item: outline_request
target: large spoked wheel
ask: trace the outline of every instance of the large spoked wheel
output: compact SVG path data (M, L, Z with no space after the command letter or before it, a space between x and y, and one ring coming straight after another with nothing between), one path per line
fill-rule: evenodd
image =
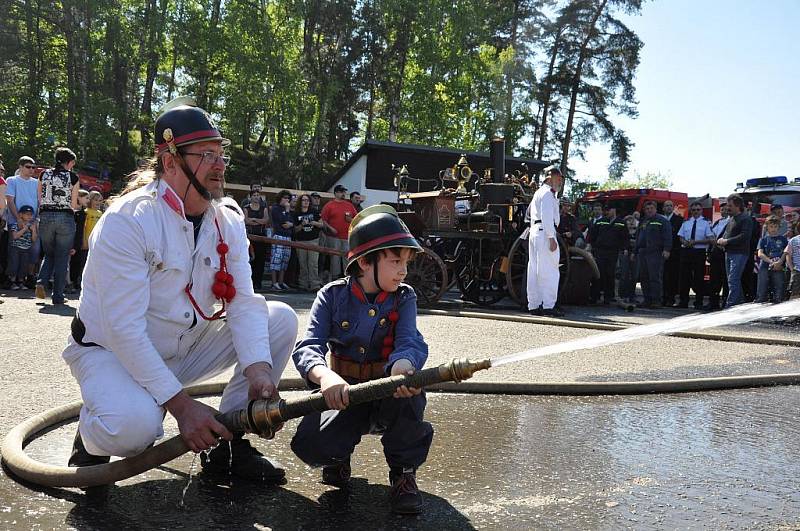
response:
M478 241L465 242L466 248L460 259L454 264L458 286L463 299L481 306L490 306L502 299L506 294L505 284L506 286L505 276L502 271L502 247L500 241L486 240L482 243Z
M528 239L517 238L509 251L509 259L506 289L513 300L522 307L527 308L527 276L529 252ZM571 263L570 251L562 237L558 235L557 239L560 251L559 272L559 283L558 300L562 299L563 291L569 279Z
M414 260L409 263L406 282L413 287L417 295L417 302L419 306L428 306L438 301L448 288L448 273L444 262L436 253L427 248L423 248L423 252L418 254Z

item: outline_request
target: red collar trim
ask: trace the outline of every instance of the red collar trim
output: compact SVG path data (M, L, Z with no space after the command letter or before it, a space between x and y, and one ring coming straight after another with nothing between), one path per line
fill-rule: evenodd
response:
M351 293L363 304L368 304L369 302L363 289L355 278L351 278L350 289L351 287ZM386 301L390 294L387 292L382 290L377 296L375 300L375 304L381 304Z
M161 196L165 203L175 212L179 215L185 218L185 215L183 209L183 203L177 195L171 188L172 187L167 186Z
M202 138L208 138L209 140L220 139L221 137L219 131L213 129L207 130L196 131L183 135L174 138L173 143L177 146L184 143ZM157 145L157 153L160 153L168 148L168 144L165 142Z
M405 231L400 233L396 233L375 238L364 243L349 251L348 258L349 259L370 248L390 241L414 237Z

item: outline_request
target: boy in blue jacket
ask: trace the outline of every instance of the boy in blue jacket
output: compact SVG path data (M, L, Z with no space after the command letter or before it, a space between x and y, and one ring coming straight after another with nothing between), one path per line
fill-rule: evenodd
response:
M421 513L423 503L416 484L415 471L426 460L433 436L433 427L423 419L426 399L421 389L398 387L393 397L349 407L348 392L349 385L391 375L410 374L422 368L427 358L428 348L416 326L416 296L412 287L403 283L409 261L422 249L392 208L380 205L366 208L350 224L347 277L330 283L320 290L312 307L308 330L295 347L293 359L298 370L311 386L319 388L331 410L306 416L301 422L291 444L296 455L310 466L323 466L322 481L333 486L347 487L351 475L350 456L364 434L380 433L389 472L392 512L404 514ZM330 366L325 359L330 353Z

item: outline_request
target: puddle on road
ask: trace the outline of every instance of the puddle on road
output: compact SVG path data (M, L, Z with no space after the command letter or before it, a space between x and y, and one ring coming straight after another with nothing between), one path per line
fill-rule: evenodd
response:
M353 458L354 481L349 495L319 483L319 471L304 466L287 447L297 422L292 420L273 442L257 441L258 447L286 465L288 484L283 487L261 487L239 482L220 482L198 473L187 490L184 508L179 505L192 459L190 454L110 488L105 496L89 497L77 489L34 491L3 476L0 480L0 529L61 528L118 529L330 529L364 527L394 529L579 528L583 529L729 527L796 527L800 521L800 499L798 493L800 434L795 412L800 410L800 387L777 388L695 394L612 397L532 397L429 394L428 416L437 431L428 461L417 476L426 501L426 512L418 518L398 518L388 514L386 467L378 437L366 437ZM27 448L32 457L51 463L65 463L77 425L69 424L38 439ZM176 433L175 425L167 422L167 435Z

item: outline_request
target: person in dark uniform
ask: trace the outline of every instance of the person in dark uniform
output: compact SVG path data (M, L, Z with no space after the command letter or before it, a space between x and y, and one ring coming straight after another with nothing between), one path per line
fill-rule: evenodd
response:
M616 298L615 292L616 270L620 251L624 249L627 243L627 230L624 220L616 216L616 209L612 207L606 207L604 216L593 224L589 231L588 238L592 253L598 266L600 273L599 282L593 285L592 299L598 302L602 291L604 305L615 302Z
M320 290L313 305L305 337L297 342L293 355L295 366L311 387L318 387L331 411L307 415L300 423L291 443L292 451L309 466L323 467L322 483L346 488L351 476L350 457L364 434L381 433L384 453L389 469L391 507L394 513L416 514L422 511L422 500L416 484L416 470L425 462L433 437L433 427L423 419L427 399L421 389L398 387L394 397L349 407L348 392L349 385L391 375L410 374L422 368L428 356L428 348L416 325L417 304L413 288L405 283L408 261L422 249L392 207L377 205L363 210L351 221L345 278L331 282ZM330 353L330 365L325 358Z
M723 303L727 299L728 293L728 289L727 276L725 264L725 253L724 248L717 245L715 240L714 244L710 246L708 253L708 261L710 265L710 274L708 294L709 294L709 304L702 309L709 311L715 311L721 309L720 298L720 290L722 290L722 299ZM720 206L721 217L714 222L711 227L717 239L721 238L729 221L728 208L726 203L722 203Z
M671 241L671 231L669 221L663 216L657 213L655 202L649 200L644 203L644 214L639 228L636 245L636 253L641 284L644 298L642 307L657 307L662 297L662 285L664 262L670 257Z
M572 205L567 197L563 197L559 200L560 214L560 221L557 228L558 233L563 237L568 246L582 246L579 242L585 239L580 229L576 218L571 212Z
M663 294L662 305L669 307L675 306L675 299L678 294L679 288L680 260L682 243L678 236L678 232L685 221L683 217L679 214L674 212L674 203L670 200L666 200L663 205L663 215L670 223L672 235L672 243L669 256L664 263L663 282Z

